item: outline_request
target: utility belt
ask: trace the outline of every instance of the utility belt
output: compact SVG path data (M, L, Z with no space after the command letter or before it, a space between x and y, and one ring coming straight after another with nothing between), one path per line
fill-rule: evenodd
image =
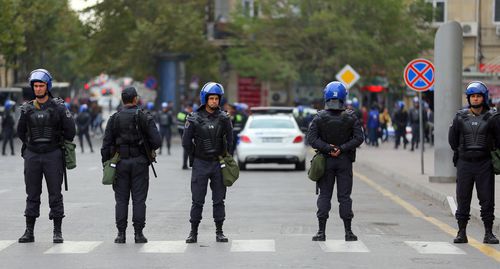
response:
M32 144L27 144L27 148L31 151L37 153L46 153L51 152L57 149L61 149L61 145L57 144L49 143L36 143Z
M120 159L126 159L134 157L138 157L142 155L146 155L145 151L142 147L134 145L130 145L124 144L126 145L118 145L117 147L117 151L120 155Z
M467 157L463 156L465 157L460 156L459 159L469 162L481 162L486 160L491 159L491 156L472 157Z
M207 161L217 161L219 160L218 156L206 156L208 155L200 156L195 154L195 158L201 159Z

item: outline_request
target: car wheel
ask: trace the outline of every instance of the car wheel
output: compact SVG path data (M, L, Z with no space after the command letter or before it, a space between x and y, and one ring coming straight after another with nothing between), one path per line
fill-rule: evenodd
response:
M305 159L304 161L296 163L295 166L295 170L300 171L305 171L306 167L306 164Z
M245 170L246 170L246 164L247 163L238 161L238 166L240 171Z

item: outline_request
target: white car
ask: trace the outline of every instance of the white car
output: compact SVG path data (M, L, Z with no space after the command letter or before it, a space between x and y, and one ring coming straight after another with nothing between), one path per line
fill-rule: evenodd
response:
M254 114L249 116L244 128L239 135L239 140L235 155L241 171L245 170L248 163L267 163L290 164L295 164L295 169L301 171L305 170L306 151L305 136L300 129L292 114L276 114Z

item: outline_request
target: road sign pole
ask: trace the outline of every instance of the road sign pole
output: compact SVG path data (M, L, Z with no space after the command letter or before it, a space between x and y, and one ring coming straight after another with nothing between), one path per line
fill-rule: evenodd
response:
M418 94L419 102L419 124L420 128L419 133L421 149L421 173L423 176L424 172L424 141L423 137L424 132L423 127L424 129L423 122L423 117L422 98L422 94L419 90Z

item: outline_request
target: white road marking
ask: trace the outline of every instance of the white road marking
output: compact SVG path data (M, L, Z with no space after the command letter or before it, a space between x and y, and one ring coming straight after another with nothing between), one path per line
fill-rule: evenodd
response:
M370 252L370 250L366 247L362 241L353 241L347 242L343 240L328 240L323 242L319 242L319 244L321 248L324 252L354 252L358 253L363 252Z
M275 252L275 241L273 240L233 240L232 243L231 248L231 252Z
M447 196L447 200L451 210L452 215L454 216L456 212L457 208L457 206L453 197L451 196Z
M144 245L139 251L139 252L144 253L184 253L186 249L187 245L184 241L149 241L148 243L144 244Z
M464 251L448 242L435 242L413 241L405 241L406 244L411 247L418 251L421 254L466 254Z
M102 243L102 241L64 241L66 242L60 244L56 244L51 248L46 251L45 250L45 254L78 254L87 253L91 252L91 251Z
M11 240L0 240L0 251L1 251L8 247L17 241Z

